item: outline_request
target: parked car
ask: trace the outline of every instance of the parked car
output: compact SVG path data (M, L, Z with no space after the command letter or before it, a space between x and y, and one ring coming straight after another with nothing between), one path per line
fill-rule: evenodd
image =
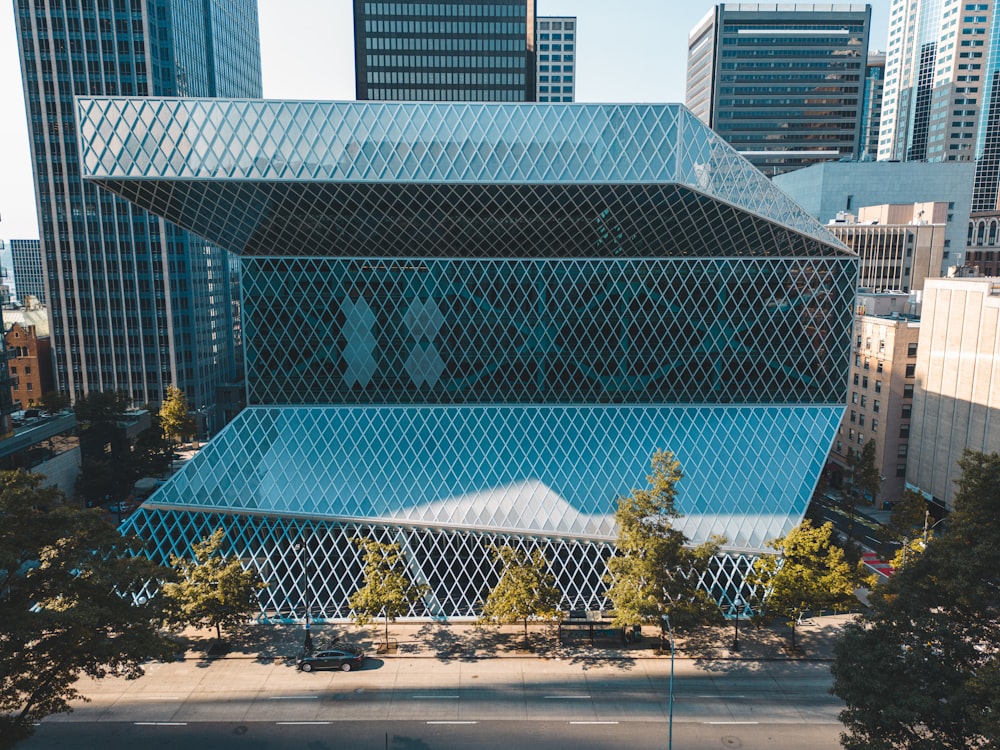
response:
M360 668L366 659L365 655L360 649L350 646L342 646L337 648L320 650L312 653L300 656L297 661L297 668L304 672L323 669L339 669L345 672Z

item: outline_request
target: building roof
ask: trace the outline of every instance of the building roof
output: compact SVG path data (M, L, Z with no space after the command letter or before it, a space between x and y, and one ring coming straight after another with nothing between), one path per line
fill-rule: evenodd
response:
M395 246L410 254L495 257L854 256L851 252L689 111L677 104L626 105L351 102L100 98L78 100L83 174L94 182L230 250L249 255L391 255Z

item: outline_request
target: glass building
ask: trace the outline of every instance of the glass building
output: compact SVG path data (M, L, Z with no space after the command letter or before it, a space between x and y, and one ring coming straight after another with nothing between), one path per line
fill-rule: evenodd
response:
M536 102L535 77L535 0L486 0L458 3L397 3L354 0L354 21L356 96L358 100L459 101Z
M686 102L693 112L767 175L780 174L819 162L857 158L863 144L862 119L871 16L870 5L723 3L714 8L689 32Z
M183 389L190 403L212 407L217 387L236 375L231 267L225 251L84 181L80 174L74 96L126 96L259 97L262 93L256 0L235 0L224 4L179 0L76 0L72 1L18 0L14 1L48 295L57 389L74 397L94 391L125 391L135 404L160 403L168 383Z
M613 501L644 482L654 450L671 449L683 465L679 525L696 543L721 533L731 554L704 583L721 599L735 595L750 555L800 522L844 412L858 258L681 105L540 105L97 99L79 100L82 166L89 181L240 255L248 407L126 522L164 559L221 526L234 550L269 582L262 607L269 616L345 617L363 572L353 538L362 535L400 543L414 578L431 587L414 616L472 617L498 575L486 548L497 541L545 551L567 607L595 609L605 605L603 573L614 543Z
M15 290L17 299L23 303L28 295L34 296L43 305L47 305L47 296L45 290L45 283L44 266L40 243L37 239L15 239L9 241Z
M993 2L942 2L938 0L895 0L891 11L878 156L879 160L938 161L972 161L976 155L976 136L988 86L986 58Z

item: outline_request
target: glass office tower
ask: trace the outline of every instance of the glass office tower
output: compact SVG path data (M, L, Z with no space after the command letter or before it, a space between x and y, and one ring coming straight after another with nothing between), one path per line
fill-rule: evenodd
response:
M86 183L80 176L73 96L125 96L260 97L261 81L257 8L255 0L235 0L224 4L187 0L15 0L16 19L35 179L41 240L49 286L47 300L51 313L56 387L72 396L103 390L124 390L136 404L161 401L168 383L182 388L191 404L212 406L217 385L233 380L235 370L230 265L225 251Z
M605 605L603 573L614 542L613 500L644 483L654 450L673 449L683 468L679 525L695 542L722 533L732 555L705 583L722 600L736 594L747 557L800 522L844 411L858 259L683 107L674 105L346 103L105 99L80 100L83 169L90 181L241 255L248 407L126 522L164 559L221 526L232 549L269 582L261 605L268 616L303 616L307 597L314 617L343 618L363 572L353 537L367 536L400 544L414 578L430 588L412 616L473 617L498 574L486 549L493 542L543 549L569 608L598 609Z
M722 4L710 11L689 34L686 102L695 114L767 175L779 174L819 162L857 158L864 140L861 125L871 17L871 6L842 4Z
M356 98L361 100L465 101L536 102L535 57L535 0L486 0L458 3L397 3L354 0Z

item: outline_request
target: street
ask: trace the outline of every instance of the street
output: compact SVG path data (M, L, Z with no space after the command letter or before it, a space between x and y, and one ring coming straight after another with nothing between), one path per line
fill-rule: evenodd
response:
M231 748L328 747L421 749L456 748L666 748L669 741L669 658L609 659L548 659L530 657L473 660L417 658L371 659L361 671L302 674L283 662L262 663L249 658L151 664L146 676L135 682L113 679L87 683L83 689L93 702L78 704L74 713L48 717L19 748L180 748ZM674 748L838 748L840 702L827 692L831 683L827 661L684 659L675 660L673 740Z

